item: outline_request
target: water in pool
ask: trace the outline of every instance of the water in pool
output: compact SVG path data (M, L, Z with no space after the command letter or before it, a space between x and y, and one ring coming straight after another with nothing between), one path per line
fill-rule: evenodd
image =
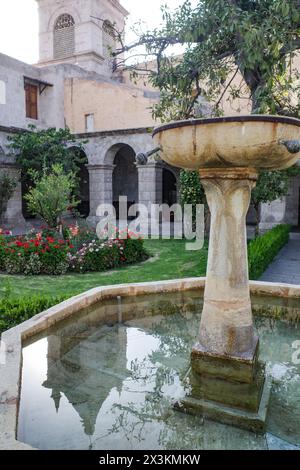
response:
M23 346L23 363L18 428L18 439L40 449L243 449L292 448L300 445L300 351L300 321L300 309L299 300L290 305L285 305L289 319L280 320L264 317L256 317L256 327L261 339L261 359L267 361L267 368L274 381L269 411L266 435L259 435L197 417L183 414L173 410L172 403L185 394L184 378L189 364L189 354L198 332L202 301L198 292L167 294L129 299L111 299L49 329L45 335L33 338ZM261 305L261 299L256 299L257 305Z

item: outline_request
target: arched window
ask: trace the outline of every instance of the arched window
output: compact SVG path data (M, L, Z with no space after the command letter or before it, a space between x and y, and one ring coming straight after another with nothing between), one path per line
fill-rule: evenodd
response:
M62 14L57 18L54 29L54 59L60 59L74 55L75 51L75 22L72 16L68 14Z
M103 23L103 28L102 26L103 34L103 55L110 68L113 69L114 67L114 59L111 54L116 48L116 36L114 28L112 24L109 20L105 20Z

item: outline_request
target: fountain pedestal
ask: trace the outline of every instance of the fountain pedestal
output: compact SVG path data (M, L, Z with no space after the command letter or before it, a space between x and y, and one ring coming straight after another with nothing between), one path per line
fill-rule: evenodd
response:
M250 205L251 191L257 179L257 170L249 168L218 168L199 170L201 180L204 187L211 214L211 224L206 287L198 341L191 352L191 369L188 375L188 380L191 387L190 395L180 403L179 407L188 412L205 414L220 421L259 431L264 429L269 391L269 387L265 380L264 367L258 360L258 338L254 332L249 286L247 252L246 217Z

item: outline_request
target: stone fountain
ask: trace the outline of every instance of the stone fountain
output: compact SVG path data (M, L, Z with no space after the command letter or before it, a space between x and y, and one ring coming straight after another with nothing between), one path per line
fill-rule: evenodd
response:
M248 274L246 223L246 215L250 204L251 190L255 186L259 170L283 169L293 165L299 159L300 143L300 120L277 116L250 115L245 116L180 121L155 128L153 135L155 143L160 147L162 159L173 166L198 171L206 194L211 214L211 224L207 273L203 309L198 340L191 352L191 367L187 377L190 393L176 407L182 411L203 415L218 421L257 431L264 431L271 386L271 382L265 374L265 366L259 359L259 340L255 333L253 324Z

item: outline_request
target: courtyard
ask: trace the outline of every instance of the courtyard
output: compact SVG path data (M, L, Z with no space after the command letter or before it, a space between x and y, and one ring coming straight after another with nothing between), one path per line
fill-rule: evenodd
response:
M140 455L147 459L153 451L170 452L170 458L181 452L197 460L206 450L285 451L291 460L300 452L300 119L299 50L300 2L272 0L213 2L209 0L155 0L152 5L134 0L28 0L19 12L40 31L27 48L10 36L0 51L0 450L27 451L95 451L98 466L120 451L127 451L128 469ZM0 7L0 34L11 23L18 0L13 0ZM9 52L14 40L18 53Z

